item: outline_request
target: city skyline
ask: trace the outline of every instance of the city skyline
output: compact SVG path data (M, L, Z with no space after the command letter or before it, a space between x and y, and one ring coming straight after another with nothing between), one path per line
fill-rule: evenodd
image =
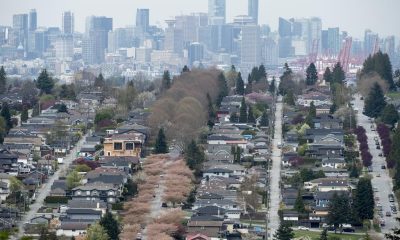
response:
M268 24L274 32L278 29L278 17L289 18L297 18L320 17L322 21L322 29L339 27L341 31L348 31L350 35L362 40L365 29L370 29L383 37L391 35L400 36L400 28L395 27L395 22L400 22L400 17L395 13L400 6L400 2L395 0L387 0L380 2L372 0L363 1L355 0L346 1L342 0L336 1L334 6L327 10L326 4L316 0L304 0L300 1L286 0L275 2L271 0L259 0L258 24ZM168 1L168 4L160 3L155 0L128 2L117 0L112 2L106 1L96 1L96 6L93 6L94 2L86 1L84 5L76 0L67 1L61 0L56 3L46 0L40 0L33 2L27 2L20 0L14 0L7 3L5 7L1 9L0 25L12 25L12 14L29 13L30 9L36 9L37 15L37 27L47 27L52 26L61 27L62 12L71 11L75 18L75 31L84 32L86 17L90 15L112 17L114 24L114 28L135 25L137 8L150 8L150 24L165 27L164 20L179 15L189 14L193 12L208 12L208 0L194 1L188 6L187 1L179 0ZM234 16L241 15L247 15L247 1L233 2L228 0L226 4L226 12L227 22L232 22ZM336 12L340 11L340 18ZM51 7L51 11L46 10ZM288 9L289 5L293 6Z

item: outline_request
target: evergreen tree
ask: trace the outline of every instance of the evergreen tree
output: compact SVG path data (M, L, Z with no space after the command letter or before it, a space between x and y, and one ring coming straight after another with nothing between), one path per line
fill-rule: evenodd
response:
M121 227L119 223L113 216L111 212L107 212L100 220L99 224L105 229L110 239L117 240L119 239L119 235L121 231Z
M298 193L294 206L294 209L300 213L304 213L305 211L305 206L303 200L302 193L301 195L301 190L299 190Z
M37 79L36 84L37 88L40 89L42 95L43 94L50 94L54 86L54 81L48 74L46 69L43 69Z
M2 144L7 133L6 128L6 122L3 117L0 116L0 144Z
M64 84L60 86L62 87L61 88L59 94L59 98L62 99L67 99L74 100L76 99L76 95L74 87L76 87L73 84L69 85Z
M2 107L0 114L4 119L6 123L6 130L7 132L13 127L12 118L11 120L11 115L8 103L7 102L3 102Z
M362 75L367 74L374 72L378 73L382 79L386 80L391 90L395 90L395 85L393 80L393 76L392 67L388 54L384 54L380 51L377 52L377 53L372 56L371 55L365 60L363 64L363 68L361 72Z
M245 88L244 90L244 84L243 80L241 76L241 74L239 71L236 81L236 94L239 95L244 95L245 91L244 93Z
M184 65L183 70L182 68L182 73L189 72L190 72L190 70L187 65Z
M232 113L230 116L229 121L233 123L235 123L239 122L239 118L237 114L236 113Z
M337 229L337 228L341 228L343 224L347 223L350 221L351 213L351 209L349 197L345 194L338 195L337 193L334 193L333 197L330 202L329 205L328 210L329 212L327 218L328 224L333 225L335 228L335 233Z
M289 240L293 239L295 235L294 234L292 229L288 224L283 222L284 223L281 223L278 229L274 235L274 239L275 238L279 240Z
M396 190L400 189L400 123L398 123L396 130L393 136L391 150L389 154L388 159L393 159L397 162L396 163L395 170L396 168L394 179L394 190Z
M314 63L311 63L308 67L306 71L306 84L309 85L313 85L317 82L318 78L318 73L316 67Z
M63 103L61 104L57 107L59 113L60 112L68 113L68 111L67 106Z
M276 89L275 83L276 85L275 81L276 83L275 77L273 77L268 89L268 91L272 94L274 94Z
M248 123L254 123L256 122L253 111L251 104L250 106L249 104L248 109L248 115L247 120L248 118Z
M32 110L32 117L34 117L40 115L40 102L36 104L35 104Z
M4 94L6 92L7 88L7 80L6 73L3 66L1 66L0 71L0 94Z
M224 74L221 72L218 76L218 88L219 92L218 94L216 103L217 107L220 107L222 101L224 97L226 97L229 93L229 92L226 80Z
M316 116L316 108L313 101L310 103L309 112L305 120L306 124L312 128L314 128L314 125L313 120Z
M359 176L359 172L357 167L355 163L353 163L353 165L351 167L349 177L352 178L358 178Z
M105 84L105 80L101 72L98 76L98 77L95 78L94 87L100 88L104 88Z
M292 90L288 90L288 91L284 98L284 102L289 105L294 106L295 106L295 100L294 95Z
M260 77L259 75L259 71L258 67L253 67L251 73L250 75L249 73L249 77L250 77L252 81L258 82Z
M210 96L209 93L207 93L206 98L207 98L208 106L208 120L207 125L208 125L210 129L214 126L216 117L216 113Z
M245 92L248 94L252 92L252 87L253 81L251 76L249 73L248 78L248 82L246 86Z
M358 219L362 220L369 219L373 219L374 211L374 200L373 191L372 187L371 180L367 178L360 178L358 184L357 183L357 188L354 199L354 208Z
M329 67L327 67L323 75L324 80L327 82L331 82L332 80L332 73Z
M201 169L201 164L204 162L205 158L204 152L202 151L194 140L192 140L188 145L185 151L185 157L186 163L189 168L193 170L200 171Z
M364 111L367 116L376 118L376 117L380 116L382 112L386 105L386 103L383 92L379 84L375 82L368 95L368 96L365 101Z
M259 80L265 78L263 79L267 78L267 75L265 67L263 64L261 64L258 69L258 78L259 76L258 82Z
M342 84L346 77L345 76L345 72L344 72L342 67L339 61L334 67L332 73L332 77L331 82L336 83Z
M28 115L28 111L27 107L24 106L22 111L21 114L21 122L25 122L27 121L29 117Z
M165 70L163 74L162 82L161 87L161 91L163 92L167 90L171 87L171 81L170 74L168 70Z
M269 124L268 116L266 111L264 111L261 117L260 124L262 127L267 127Z
M319 240L328 240L328 235L326 227L321 233Z
M166 137L163 128L160 128L158 134L155 144L154 154L159 154L168 153L168 146L166 141Z
M399 115L394 105L392 104L387 104L383 110L381 118L382 122L383 122L390 125L394 126L394 125L399 119Z
M247 106L245 102L245 98L243 97L242 99L241 106L239 110L239 122L242 123L247 123L248 119L247 118Z

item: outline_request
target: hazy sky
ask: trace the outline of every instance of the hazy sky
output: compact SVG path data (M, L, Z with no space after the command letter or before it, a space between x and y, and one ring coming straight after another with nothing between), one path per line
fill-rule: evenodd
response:
M323 28L338 26L343 30L347 30L352 36L362 38L365 29L369 28L382 36L395 35L400 38L400 0L259 0L259 24L269 24L273 31L277 29L279 15L285 18L298 17L310 17L314 16L322 18ZM208 0L0 0L1 5L0 14L0 25L11 25L13 13L27 13L32 8L36 8L38 15L38 26L61 26L61 15L63 11L70 10L75 13L75 30L83 32L86 15L102 15L114 18L114 27L121 27L134 24L135 13L137 8L150 8L150 23L164 26L164 20L173 16L195 12L207 12ZM247 14L247 0L227 0L227 16L228 22L234 16L241 14Z

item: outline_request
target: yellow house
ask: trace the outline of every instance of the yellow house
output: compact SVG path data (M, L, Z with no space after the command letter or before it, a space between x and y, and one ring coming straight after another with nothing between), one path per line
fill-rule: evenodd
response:
M104 139L104 156L131 156L140 157L142 146L144 142L145 136L139 133L132 133L128 134L117 134L110 137Z

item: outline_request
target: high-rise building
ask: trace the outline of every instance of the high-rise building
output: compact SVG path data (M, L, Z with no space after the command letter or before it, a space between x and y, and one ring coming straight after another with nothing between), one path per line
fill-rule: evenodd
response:
M140 27L143 32L147 32L149 28L149 9L137 9L136 16L136 27Z
M328 31L328 53L331 55L335 55L339 54L340 48L340 42L341 44L340 37L339 28L328 28L327 33Z
M167 50L171 51L180 55L182 54L183 49L184 45L183 38L183 32L182 30L175 27L176 20L167 20L165 21L168 25L168 26L165 30L165 36L164 49Z
M391 59L393 59L395 56L395 37L393 36L388 36L384 41L383 52L388 54Z
M188 52L189 65L192 66L193 66L193 63L198 62L199 62L203 59L204 55L204 47L201 43L195 42L193 43L191 43L189 47Z
M128 32L126 28L117 28L108 33L108 49L107 47L108 52L113 53L114 53L120 48L125 48L129 47Z
M37 13L35 9L31 9L29 13L29 31L35 31L37 28Z
M258 0L248 0L248 16L252 17L255 24L258 25Z
M112 27L113 23L112 18L92 16L86 18L86 30L85 35L83 39L82 53L82 57L85 63L90 64L96 64L104 62L104 55L105 51L108 46L108 32L112 31Z
M279 18L279 26L278 30L279 34L279 57L281 58L285 58L291 56L293 52L292 45L291 40L292 42L292 26L291 22L285 19L281 18Z
M218 25L225 24L226 20L226 0L208 0L208 9L209 21L210 25Z
M378 34L373 33L371 30L367 29L365 32L364 37L364 55L365 57L373 53L378 44L379 40Z
M72 12L68 11L67 12L63 12L62 17L62 33L65 34L71 34L71 36L74 32L74 14Z
M70 34L61 34L63 35L59 35L56 41L55 47L56 53L56 57L61 60L65 60L72 59L73 55L73 36Z
M278 64L279 52L279 48L277 42L271 37L263 37L261 41L261 51L262 59L265 65L268 66L277 66Z
M13 15L13 31L14 37L13 35L15 47L16 46L22 45L25 49L27 49L28 27L28 14L17 14Z
M253 66L259 65L261 62L260 38L260 30L258 26L256 25L247 25L242 27L242 31L241 36L242 36L240 50L241 48L241 55L240 53L241 61L241 66L245 66L246 67L250 70Z
M307 54L312 53L310 52L314 51L314 53L321 53L321 42L322 36L321 38L322 26L322 22L320 18L318 18L314 17L309 20L309 32L308 39Z

